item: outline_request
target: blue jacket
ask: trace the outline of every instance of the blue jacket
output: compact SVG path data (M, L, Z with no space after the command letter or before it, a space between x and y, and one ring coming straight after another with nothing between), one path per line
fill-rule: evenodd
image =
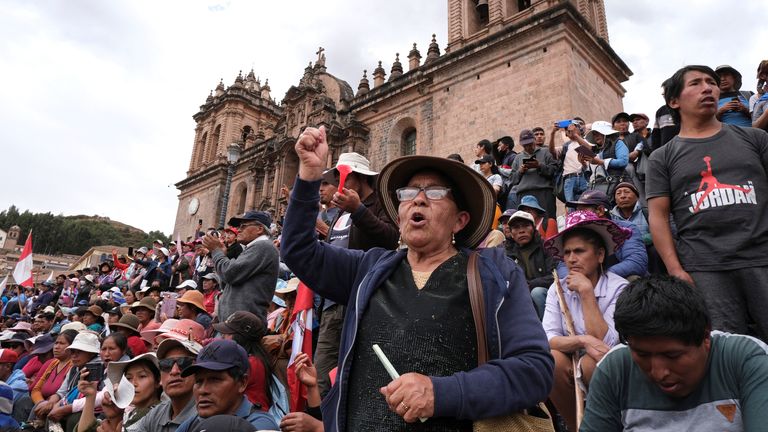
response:
M240 406L233 415L244 419L250 423L257 430L278 430L279 428L272 418L267 413L255 408L251 402L243 395ZM188 419L178 426L176 432L187 432L192 429L193 426L202 421L198 414L193 417Z
M553 361L543 329L534 311L523 271L504 255L503 247L482 250L478 263L484 291L487 325L487 343L491 361L470 371L443 377L431 377L435 396L434 416L467 419L480 419L509 413L530 407L547 398L553 382ZM287 209L280 251L284 261L300 279L316 292L346 307L339 353L339 366L336 383L321 404L326 432L343 432L346 424L346 401L349 391L347 382L351 368L350 356L363 312L375 291L393 272L406 255L406 251L393 251L377 248L366 251L343 249L318 241L314 227L318 209L320 181L308 182L297 179Z
M619 220L612 221L621 227L631 229L632 233L631 237L625 241L623 245L615 251L614 255L607 257L606 262L606 270L624 278L634 275L639 276L645 276L648 272L648 256L642 235L637 227L632 223ZM564 278L568 273L566 265L563 261L557 267L559 278Z

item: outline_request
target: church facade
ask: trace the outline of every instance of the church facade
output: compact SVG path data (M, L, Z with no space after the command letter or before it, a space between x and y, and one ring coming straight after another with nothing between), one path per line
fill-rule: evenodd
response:
M235 142L242 152L234 167L226 213L227 217L252 209L273 211L277 217L286 204L280 190L283 185L291 186L298 170L298 159L292 147L304 126L326 126L330 148L329 168L343 152L356 151L369 157L373 170L400 156L412 154L443 156L457 152L467 161L473 160L475 143L483 139L495 140L508 134L516 140L521 129L542 126L547 132L555 121L579 116L588 121L607 120L622 109L623 87L631 72L609 45L603 0L448 0L448 43L443 53L433 37L423 57L416 45L401 59L397 53L388 75L380 63L370 74L366 70L356 89L328 72L322 47L315 62L308 65L300 81L288 90L279 104L272 97L268 82L261 84L252 71L245 76L239 75L229 88L221 82L193 117L197 124L187 177L175 185L180 192L173 238L192 236L201 220L205 228L218 225L228 173L227 148Z

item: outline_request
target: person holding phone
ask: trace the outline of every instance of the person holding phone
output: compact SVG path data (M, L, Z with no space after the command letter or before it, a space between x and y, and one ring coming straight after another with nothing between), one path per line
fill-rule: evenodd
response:
M718 101L718 109L716 114L716 118L723 123L744 127L752 127L752 118L750 114L748 99L743 96L740 91L742 84L742 75L734 68L728 65L720 65L714 71L719 75L720 80L719 87L721 92Z
M66 348L70 353L70 358L72 362L72 366L58 391L48 399L50 406L50 411L48 414L48 420L56 422L61 421L66 431L70 431L74 429L77 421L77 416L72 416L73 412L72 402L81 396L78 386L80 379L80 373L87 363L94 361L100 362L99 354L100 348L98 337L96 334L90 331L82 331L75 338L71 345Z
M553 158L548 149L536 146L533 132L528 129L523 129L520 134L519 142L523 147L523 151L516 156L512 166L512 183L517 189L518 200L522 200L524 196L532 195L543 205L549 215L557 215L553 183L554 176L557 169L557 161Z

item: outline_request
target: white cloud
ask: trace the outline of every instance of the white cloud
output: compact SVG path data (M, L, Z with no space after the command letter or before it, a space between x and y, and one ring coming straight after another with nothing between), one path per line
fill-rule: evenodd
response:
M148 230L171 231L177 206L177 191L172 184L184 178L189 162L194 131L192 116L221 78L230 86L239 70L253 70L263 81L268 77L274 98L279 99L300 78L308 62L315 60L318 46L326 48L328 70L356 88L364 68L371 73L380 59L388 72L397 51L403 62L414 41L424 57L433 32L443 51L446 43L447 13L445 1L412 1L366 2L342 0L290 2L152 0L120 1L79 0L40 2L13 0L0 3L0 101L0 141L3 151L1 210L14 203L23 209L69 214L100 214ZM662 102L658 89L662 80L686 63L731 64L743 72L746 89L754 85L754 69L763 55L759 42L768 36L761 2L672 1L610 1L606 4L612 46L636 74L627 82L626 110L653 113Z

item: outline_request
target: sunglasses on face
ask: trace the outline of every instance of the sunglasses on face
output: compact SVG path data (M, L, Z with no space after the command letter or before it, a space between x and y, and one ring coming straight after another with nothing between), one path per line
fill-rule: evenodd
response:
M173 368L174 364L178 365L179 369L182 370L194 364L195 358L193 357L175 357L173 358L168 358L159 360L159 367L160 371L166 373L170 372Z
M423 190L428 200L439 200L444 199L451 190L450 188L439 186L429 186L424 188L420 187L404 187L396 190L397 197L400 202L410 201L416 198L416 197Z

